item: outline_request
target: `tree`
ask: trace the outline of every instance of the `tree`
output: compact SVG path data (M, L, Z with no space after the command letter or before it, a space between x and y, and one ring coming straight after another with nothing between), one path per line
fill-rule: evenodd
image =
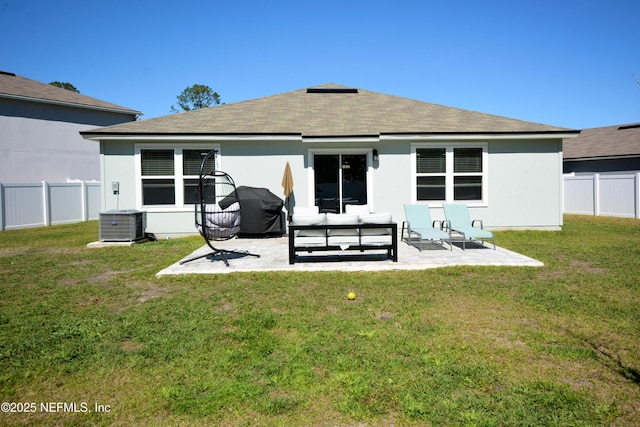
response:
M50 82L49 85L55 86L63 89L71 91L76 93L80 93L80 92L74 85L70 84L72 83L55 81L56 82Z
M188 111L208 107L212 105L220 105L222 102L219 94L206 85L194 84L195 85L185 88L177 98L179 107L184 111ZM177 112L181 111L172 105L170 110L173 112Z

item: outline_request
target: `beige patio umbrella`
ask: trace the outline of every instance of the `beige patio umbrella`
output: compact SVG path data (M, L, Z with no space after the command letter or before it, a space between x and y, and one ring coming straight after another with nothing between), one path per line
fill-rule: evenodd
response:
M286 198L286 206L289 218L292 214L291 210L291 196L293 192L293 187L294 185L293 178L289 162L287 161L285 168L284 173L281 184L284 190L284 194Z

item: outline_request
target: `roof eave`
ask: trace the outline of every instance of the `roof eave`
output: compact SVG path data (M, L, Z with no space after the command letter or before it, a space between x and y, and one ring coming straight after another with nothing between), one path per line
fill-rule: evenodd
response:
M297 140L301 140L303 136L299 133L280 133L276 134L272 133L268 134L258 133L188 133L162 132L142 133L120 132L107 132L88 130L90 131L81 131L80 134L84 139L91 140L130 140L141 141L146 140L163 141L170 141L178 139L195 141L196 140L208 141L223 140L228 140L229 138L245 140L254 140L275 139L280 140L284 139Z
M137 117L141 116L145 113L136 110L112 108L96 106L85 104L51 100L47 99L15 95L0 93L0 98L4 98L30 102L34 102L62 106L95 110L123 114L134 115Z
M386 140L400 140L436 140L449 139L464 140L511 139L515 136L527 139L557 139L574 138L581 134L579 130L555 130L553 131L520 131L498 132L439 132L417 133L381 133L380 138Z
M595 156L573 157L565 157L563 161L588 161L609 160L632 159L636 158L640 158L640 154L626 154L622 155L611 155Z
M579 136L580 130L546 131L484 132L442 132L408 133L392 133L386 132L378 134L356 135L341 134L331 135L304 135L296 132L278 133L212 133L156 132L105 132L99 129L80 132L83 138L91 140L152 140L173 140L177 138L195 140L222 140L231 138L238 139L288 139L301 140L305 142L327 142L332 141L371 142L401 140L421 141L426 140L464 140L511 139L515 136L528 139L560 139L573 138Z

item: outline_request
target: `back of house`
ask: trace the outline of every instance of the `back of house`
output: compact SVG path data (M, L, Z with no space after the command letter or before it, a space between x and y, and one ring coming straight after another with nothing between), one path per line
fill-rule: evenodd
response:
M238 185L266 188L283 198L282 178L288 162L293 180L293 191L286 206L318 206L323 212L343 212L346 204L367 204L373 212L390 212L397 223L404 221L403 203L423 203L429 205L435 219L443 218L442 203L463 203L469 206L475 219L482 219L487 228L558 229L562 226L562 140L579 135L578 131L455 108L334 84L325 84L266 97L125 124L88 130L81 133L87 139L100 142L102 158L103 206L105 210L117 207L147 211L147 230L159 236L194 234L193 209L199 161L205 153L216 149L216 167L230 174ZM111 194L111 183L119 183L119 195Z

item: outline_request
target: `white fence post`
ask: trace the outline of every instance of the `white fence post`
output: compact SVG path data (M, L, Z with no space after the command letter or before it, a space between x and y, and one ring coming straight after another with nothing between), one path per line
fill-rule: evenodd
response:
M635 200L635 218L640 218L640 172L635 174L635 196L634 194Z
M594 196L594 215L599 217L600 213L600 174L595 173L593 176L593 181L594 179L593 185L594 193L593 198Z
M0 183L0 231L3 231L5 228L5 198L4 185Z
M50 198L49 185L47 181L42 181L43 201L43 222L45 226L49 226L51 224L50 211Z
M87 185L85 181L81 181L81 193L82 215L82 220L87 222L88 218L88 196L87 192L88 190Z

